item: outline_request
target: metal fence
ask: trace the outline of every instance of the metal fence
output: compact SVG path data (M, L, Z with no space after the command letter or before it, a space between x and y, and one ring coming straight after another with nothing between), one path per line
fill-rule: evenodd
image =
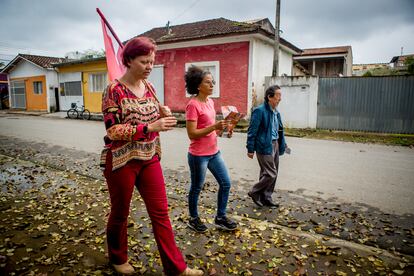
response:
M319 83L317 124L317 128L339 130L362 131L392 133L414 133L414 76L394 76L390 77L363 77L341 78L320 78Z

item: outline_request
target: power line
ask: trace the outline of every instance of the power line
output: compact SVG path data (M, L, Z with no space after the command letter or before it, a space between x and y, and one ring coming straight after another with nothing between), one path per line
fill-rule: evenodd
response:
M197 0L195 1L186 8L186 9L173 19L171 21L173 22L179 18L189 10L193 7L199 2L201 1L199 0Z
M2 42L0 42L0 56L1 55L15 56L18 53L36 53L48 55L50 54L50 51L46 50L36 49L37 48L32 48L17 46ZM8 53L16 53L15 55L11 55ZM1 52L6 53L8 54L2 54Z
M4 54L0 52L0 56L4 57L8 56L9 57L13 57L16 55L10 54Z
M1 42L0 43L0 49L11 50L19 50L40 51L45 52L45 50L33 48L29 48L25 46L22 47L17 45L13 45Z

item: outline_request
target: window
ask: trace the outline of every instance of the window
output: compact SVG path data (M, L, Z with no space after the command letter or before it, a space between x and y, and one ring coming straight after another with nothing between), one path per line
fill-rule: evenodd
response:
M89 76L88 87L90 92L97 92L102 93L104 90L107 84L107 76L106 72L101 72L103 73L93 73L89 74Z
M82 96L81 83L80 81L71 81L73 82L68 82L60 83L60 95L63 96Z
M220 71L219 66L219 62L217 61L210 61L206 62L200 62L186 63L185 66L185 71L187 71L190 66L194 65L201 68L206 71L210 72L215 82L215 85L211 97L216 98L220 97L220 78L219 73ZM186 97L190 97L191 95L187 93L186 92Z
M42 94L42 82L40 81L36 81L34 82L33 83L33 88L34 94L40 94L38 95Z

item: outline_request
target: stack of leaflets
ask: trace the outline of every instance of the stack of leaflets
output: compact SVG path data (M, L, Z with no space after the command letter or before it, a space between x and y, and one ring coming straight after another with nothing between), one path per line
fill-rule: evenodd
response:
M239 121L240 119L244 117L244 114L238 112L237 108L234 106L222 106L221 108L224 120L227 122L226 127L222 130L218 132L218 136L222 137L224 135L223 134L227 133L227 138L231 138L233 131L233 130Z

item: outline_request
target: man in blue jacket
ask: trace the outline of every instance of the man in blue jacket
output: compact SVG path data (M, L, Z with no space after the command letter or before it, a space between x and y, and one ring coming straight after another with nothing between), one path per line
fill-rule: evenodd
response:
M276 109L281 99L281 90L279 86L273 85L266 90L264 98L265 102L253 110L247 135L247 156L252 159L255 151L260 168L260 173L259 180L248 194L252 199L255 204L261 207L266 206L273 208L277 208L279 204L273 202L272 198L272 194L274 190L278 174L279 160L279 156L283 155L287 146L285 140L282 121L280 114Z

